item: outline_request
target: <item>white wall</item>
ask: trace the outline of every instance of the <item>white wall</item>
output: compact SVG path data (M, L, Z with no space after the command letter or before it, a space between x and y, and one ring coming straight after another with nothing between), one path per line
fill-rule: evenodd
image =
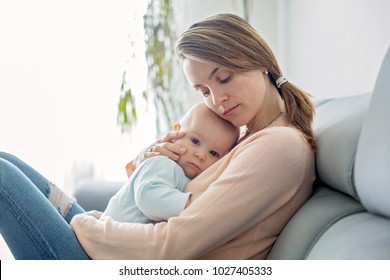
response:
M299 0L290 1L285 0L284 5L286 17L283 34L286 38L284 47L285 69L286 75L294 82L302 87L316 97L321 98L331 96L340 96L356 94L372 91L374 86L376 77L385 53L390 46L390 1L384 0Z

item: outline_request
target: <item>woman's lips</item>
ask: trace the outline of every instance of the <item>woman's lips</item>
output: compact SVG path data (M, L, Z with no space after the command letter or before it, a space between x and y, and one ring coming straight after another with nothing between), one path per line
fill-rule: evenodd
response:
M235 110L239 105L235 105L235 106L228 108L224 110L223 115L226 116L233 114L233 113Z

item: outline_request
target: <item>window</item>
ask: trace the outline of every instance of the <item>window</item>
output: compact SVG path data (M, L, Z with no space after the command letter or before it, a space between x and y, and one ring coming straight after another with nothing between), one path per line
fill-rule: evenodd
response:
M125 63L129 58L129 40L131 35L140 40L143 30L139 21L146 6L146 1L56 1L26 1L10 1L0 10L0 20L2 43L0 73L2 81L0 85L0 113L1 149L18 156L34 167L48 178L70 192L76 180L84 179L126 180L124 165L140 149L155 139L153 116L139 124L130 135L126 134L122 135L116 121L122 75L125 69L138 77L133 80L141 82L137 86L141 87L145 77L142 62L132 63ZM137 66L134 71L129 69L130 65Z

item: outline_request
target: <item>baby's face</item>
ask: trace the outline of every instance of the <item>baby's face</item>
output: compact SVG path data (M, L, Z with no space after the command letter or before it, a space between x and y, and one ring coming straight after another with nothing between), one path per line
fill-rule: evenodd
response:
M175 143L186 148L187 152L183 155L182 154L177 162L183 169L187 177L194 178L210 166L229 152L237 140L237 135L225 129L226 128L217 122L211 121L205 117L199 117L180 130L185 132L185 136L175 141Z

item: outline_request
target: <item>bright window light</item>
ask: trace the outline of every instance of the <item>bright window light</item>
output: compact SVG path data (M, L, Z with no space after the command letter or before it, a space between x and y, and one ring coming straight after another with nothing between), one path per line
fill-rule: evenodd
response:
M122 75L125 70L133 75L132 86L141 94L146 82L146 64L144 60L143 27L142 16L146 9L147 1L98 1L94 0L76 1L14 0L0 6L0 36L1 40L0 65L0 128L1 132L0 145L1 150L17 155L67 191L72 192L73 186L83 180L93 179L122 181L126 179L124 165L143 147L155 139L154 118L149 105L149 111L141 116L142 123L136 126L131 134L122 134L117 124L117 105L119 100ZM129 40L136 40L137 61L132 61ZM140 111L147 106L141 102Z

